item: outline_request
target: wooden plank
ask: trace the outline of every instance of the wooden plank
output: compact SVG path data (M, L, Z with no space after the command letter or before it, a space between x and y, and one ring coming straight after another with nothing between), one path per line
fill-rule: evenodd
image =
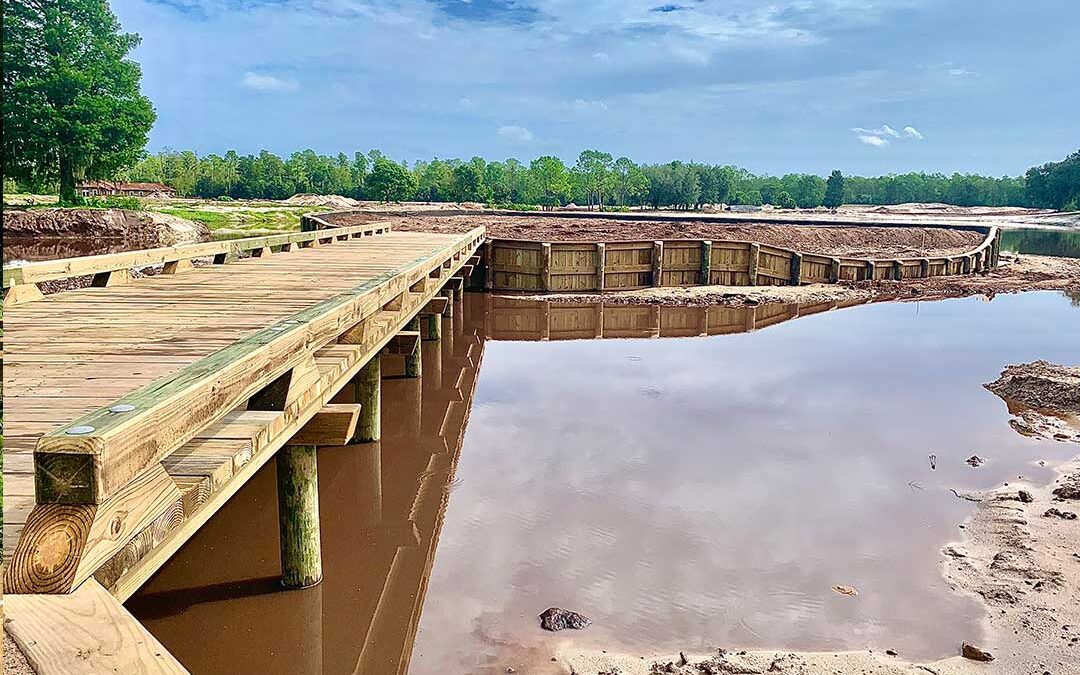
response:
M95 581L89 581L73 593L61 596L8 594L4 596L5 628L39 675L85 675L89 673L114 673L150 675L180 675L188 672L120 603Z
M4 588L13 593L68 593L92 575L98 567L120 550L132 537L165 512L180 498L180 493L164 469L159 465L142 474L102 505L86 505L38 504L30 514L4 577Z
M419 312L421 316L434 314L441 315L445 313L449 302L447 298L439 296L431 298Z
M189 441L200 427L255 393L258 388L295 365L312 347L327 343L343 330L342 324L352 325L374 310L379 290L388 296L402 291L407 278L441 266L442 260L481 234L478 230L463 238L429 251L406 264L368 280L346 293L339 294L243 339L175 373L121 398L116 404L134 406L132 411L116 415L105 407L39 439L37 453L46 466L61 472L68 480L62 483L52 479L50 468L40 471L45 490L38 490L41 497L60 503L101 503L144 468ZM92 429L83 435L75 433L86 428Z
M355 432L361 409L360 404L327 404L313 417L288 442L293 445L334 446L347 445L351 440Z

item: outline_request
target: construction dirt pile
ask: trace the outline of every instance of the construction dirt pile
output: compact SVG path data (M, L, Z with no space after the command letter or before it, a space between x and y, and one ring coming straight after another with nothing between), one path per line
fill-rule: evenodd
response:
M12 244L54 239L122 242L127 250L205 241L210 237L206 225L172 215L154 212L119 209L89 209L45 208L25 210L5 210L3 229L6 249Z
M650 220L509 216L479 214L464 216L396 216L389 219L395 229L440 232L464 232L481 225L486 226L488 237L555 242L560 241L612 242L621 240L700 239L747 241L825 255L855 257L917 257L961 254L976 247L985 236L974 231L935 228L799 226L745 223L733 224L703 221L658 221Z
M287 199L283 200L283 203L290 206L310 206L325 207L335 209L345 209L356 208L362 205L361 201L338 195L318 195L314 194L298 193Z

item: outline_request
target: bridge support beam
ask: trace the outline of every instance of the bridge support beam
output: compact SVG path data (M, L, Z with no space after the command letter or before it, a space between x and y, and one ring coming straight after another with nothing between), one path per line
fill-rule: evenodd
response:
M381 436L381 358L377 353L365 365L356 376L353 382L355 390L355 401L361 405L360 417L353 440L354 443L366 443L380 440Z
M289 445L282 448L276 455L282 584L287 588L303 588L313 586L322 580L322 569L317 474L317 460L316 445Z

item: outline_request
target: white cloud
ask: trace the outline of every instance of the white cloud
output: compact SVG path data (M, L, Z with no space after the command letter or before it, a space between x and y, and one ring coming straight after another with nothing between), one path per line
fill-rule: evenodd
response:
M570 102L563 105L574 112L582 113L599 112L608 111L608 106L603 100L589 100L578 98Z
M610 63L611 59L610 55L606 52L602 51L599 51L592 54L592 59L600 63Z
M923 141L924 135L915 128L911 126L907 126L903 128L905 133L908 137Z
M517 125L504 125L499 127L497 131L498 135L515 142L524 143L534 140L534 136L527 128Z
M976 75L976 73L972 71L962 68L952 68L948 70L948 75L956 77L968 77Z
M878 135L858 134L858 140L865 144L877 147L881 147L889 145L889 140Z
M472 100L466 97L459 98L459 105L464 108L471 108L473 104Z
M276 92L296 91L300 87L296 81L280 78L272 75L264 74L260 74L248 71L244 73L241 84L246 87L257 91Z
M852 129L855 133L872 136L882 137L889 136L895 138L900 138L901 134L887 124L883 124L880 128L869 129L860 127L856 127Z

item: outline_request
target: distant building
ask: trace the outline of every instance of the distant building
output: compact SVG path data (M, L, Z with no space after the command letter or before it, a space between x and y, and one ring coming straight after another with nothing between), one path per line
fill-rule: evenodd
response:
M123 196L169 198L176 196L176 190L166 185L154 182L121 182L90 180L78 183L79 194L85 197L94 196Z

